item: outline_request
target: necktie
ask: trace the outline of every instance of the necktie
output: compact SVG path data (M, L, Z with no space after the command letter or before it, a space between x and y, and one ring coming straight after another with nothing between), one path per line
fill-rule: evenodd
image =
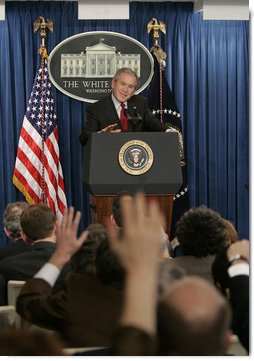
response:
M128 120L126 116L124 110L125 112L125 104L123 103L121 103L120 121L124 132L127 132L128 130Z

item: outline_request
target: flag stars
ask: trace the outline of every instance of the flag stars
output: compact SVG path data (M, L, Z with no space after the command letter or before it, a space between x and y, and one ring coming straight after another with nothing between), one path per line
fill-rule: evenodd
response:
M36 105L35 107L34 105L32 108L32 111L36 111L37 109Z
M41 126L41 122L39 121L36 122L36 123L39 128Z

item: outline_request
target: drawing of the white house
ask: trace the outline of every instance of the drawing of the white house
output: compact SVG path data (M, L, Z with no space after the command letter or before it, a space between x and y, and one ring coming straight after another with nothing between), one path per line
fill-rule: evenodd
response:
M140 54L122 54L116 50L116 46L110 46L100 42L93 46L86 46L85 51L78 54L61 54L61 77L75 78L78 77L95 77L112 78L117 70L123 67L131 68L140 78Z

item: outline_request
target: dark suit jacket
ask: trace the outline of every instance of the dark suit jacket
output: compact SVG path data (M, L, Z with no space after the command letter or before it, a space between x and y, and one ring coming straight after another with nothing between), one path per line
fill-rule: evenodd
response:
M122 306L122 291L110 286L107 286L98 281L95 277L73 273L71 273L66 277L65 287L59 292L52 294L52 289L48 283L41 279L31 279L25 283L17 300L17 312L27 320L40 326L55 330L59 332L67 347L103 346L107 347L111 345L111 337L117 325Z
M249 277L244 275L241 275L230 278L229 283L230 302L232 307L233 313L233 330L246 350L249 352Z
M5 259L0 262L0 304L3 305L7 303L7 284L9 280L26 280L32 278L49 259L54 252L56 248L56 244L52 242L44 241L40 241L32 246L31 250ZM63 270L56 286L56 290L60 287L66 272L67 272L67 267L63 269Z
M0 260L2 260L8 257L28 251L29 251L32 249L32 245L28 243L21 239L19 239L15 241L11 241L11 243L5 246L0 247Z
M110 95L87 107L86 116L87 114L86 124L82 131L79 139L82 145L85 145L89 137L92 132L97 132L109 125L117 123L116 129L122 129L121 123L114 105L111 95ZM133 132L143 132L147 131L160 132L167 130L167 126L159 121L157 117L153 115L153 114L149 108L147 99L139 95L133 95L127 102L127 107L131 115L136 106L136 113L140 114L142 118L135 126L129 123L128 131Z

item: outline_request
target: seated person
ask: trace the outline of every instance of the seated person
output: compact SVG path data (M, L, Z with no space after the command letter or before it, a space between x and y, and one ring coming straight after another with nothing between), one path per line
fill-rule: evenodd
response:
M9 280L26 280L32 278L35 274L48 260L52 255L56 248L56 217L49 207L45 204L38 204L30 205L22 214L20 218L21 230L21 235L23 239L31 245L31 247L28 251L6 258L0 262L0 299L1 305L7 304L7 284ZM63 269L55 288L56 289L61 286L64 278L69 266L68 265Z
M241 343L249 353L249 241L245 240L241 240L226 246L217 256L212 266L212 272L215 285L230 302L233 312L232 328L234 332L238 337Z
M211 266L217 253L225 246L228 235L227 229L223 219L220 215L211 209L204 206L193 208L184 213L184 214L176 224L176 236L181 248L182 256L180 256L170 259L170 262L181 267L185 270L187 275L195 275L203 278L213 284L213 280L211 270Z
M21 231L20 218L22 213L29 207L28 203L20 201L20 202L9 203L5 209L3 218L4 230L8 238L12 241L8 244L0 247L0 261L8 257L30 250L32 246L27 242L24 241L21 236Z
M101 242L97 250L95 267L96 277L92 274L81 273L81 267L84 262L78 254L80 248L83 253L82 245L89 237L89 231L84 231L77 240L76 235L80 218L80 212L76 213L75 219L73 220L74 209L70 208L67 215L67 209L63 219L62 226L58 225L57 230L57 248L50 259L35 276L24 285L17 300L17 311L24 319L37 325L57 331L61 337L66 347L109 347L111 343L111 338L117 324L122 307L124 274L123 268L119 264L106 239ZM65 285L60 291L53 294L52 289L58 276L65 264L71 261L73 254L76 262L83 263L77 266L78 273L71 272L66 278Z

